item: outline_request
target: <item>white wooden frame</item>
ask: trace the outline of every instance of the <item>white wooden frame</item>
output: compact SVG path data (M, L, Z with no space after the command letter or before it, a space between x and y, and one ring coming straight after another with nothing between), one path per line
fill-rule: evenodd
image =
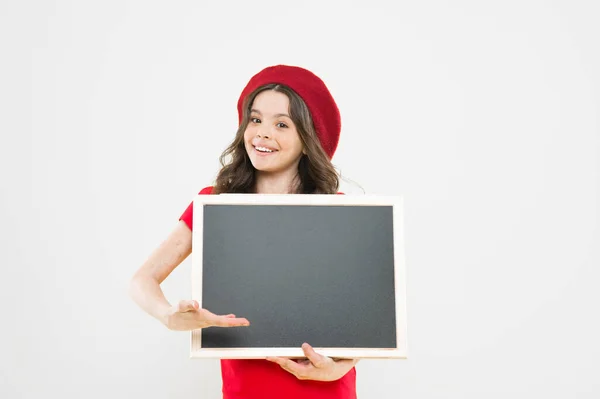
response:
M320 354L335 358L407 358L406 275L403 222L403 198L399 196L362 195L358 196L347 195L291 194L287 195L265 194L223 194L219 195L197 195L194 201L192 252L192 297L202 306L202 259L204 206L212 204L253 205L304 205L337 206L393 206L393 224L396 327L397 344L396 348L383 349L379 348L313 348ZM213 358L258 359L270 356L282 356L296 358L305 357L302 348L201 348L201 330L193 330L191 334L190 358Z

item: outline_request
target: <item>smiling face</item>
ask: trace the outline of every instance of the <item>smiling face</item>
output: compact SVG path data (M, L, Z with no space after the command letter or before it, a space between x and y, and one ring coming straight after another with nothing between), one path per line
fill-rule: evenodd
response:
M252 164L257 171L271 173L296 172L304 147L296 127L289 114L289 99L285 94L271 90L265 90L256 96L251 107L250 118L244 133L244 141L245 147Z
M252 193L335 194L339 189L339 175L322 146L313 122L311 113L307 105L295 91L286 85L275 83L269 83L259 87L243 98L243 102L238 103L239 126L234 139L221 155L220 160L222 167L217 177L213 193Z

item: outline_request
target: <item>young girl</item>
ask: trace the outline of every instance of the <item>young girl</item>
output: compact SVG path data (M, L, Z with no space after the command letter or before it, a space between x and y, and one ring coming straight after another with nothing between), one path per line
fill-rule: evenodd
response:
M221 156L222 167L213 186L202 189L199 194L240 193L277 194L299 193L312 194L336 194L339 186L339 176L330 161L338 145L341 127L339 110L327 87L321 79L307 69L283 65L267 67L251 78L238 99L239 128L233 141ZM307 359L298 361L284 358L268 358L264 360L221 360L224 398L287 398L334 398L355 399L355 359L336 360L317 354L307 342L302 347ZM189 204L173 231L132 277L130 292L133 299L142 309L162 322L171 330L190 330L212 327L244 327L251 323L234 315L216 315L205 309L200 309L196 301L184 300L172 307L166 299L159 285L191 252L193 217L193 203Z

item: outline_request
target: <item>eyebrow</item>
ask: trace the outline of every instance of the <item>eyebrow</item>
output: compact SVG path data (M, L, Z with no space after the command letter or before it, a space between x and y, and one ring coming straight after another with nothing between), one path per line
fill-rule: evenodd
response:
M291 119L291 118L288 114L282 113L278 113L280 114L275 114L274 117L279 117L283 116ZM251 109L251 112L258 113L256 114L262 115L261 112L255 109Z

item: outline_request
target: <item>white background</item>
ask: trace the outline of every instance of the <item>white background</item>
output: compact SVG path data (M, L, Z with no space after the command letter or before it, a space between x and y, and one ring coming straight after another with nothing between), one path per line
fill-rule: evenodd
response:
M52 397L119 398L215 398L220 396L221 382L218 360L189 360L189 333L173 333L141 311L127 296L128 279L167 234L199 189L211 184L218 170L218 156L234 136L237 121L236 100L250 76L272 64L300 65L322 77L338 102L343 118L342 140L333 161L347 179L341 188L352 194L366 193L404 195L408 304L409 360L364 360L357 366L359 398L599 398L599 297L600 261L599 203L600 153L600 5L594 1L547 1L273 2L136 1L5 1L0 1L0 268L0 395L3 399ZM171 302L190 297L190 258L163 285Z

